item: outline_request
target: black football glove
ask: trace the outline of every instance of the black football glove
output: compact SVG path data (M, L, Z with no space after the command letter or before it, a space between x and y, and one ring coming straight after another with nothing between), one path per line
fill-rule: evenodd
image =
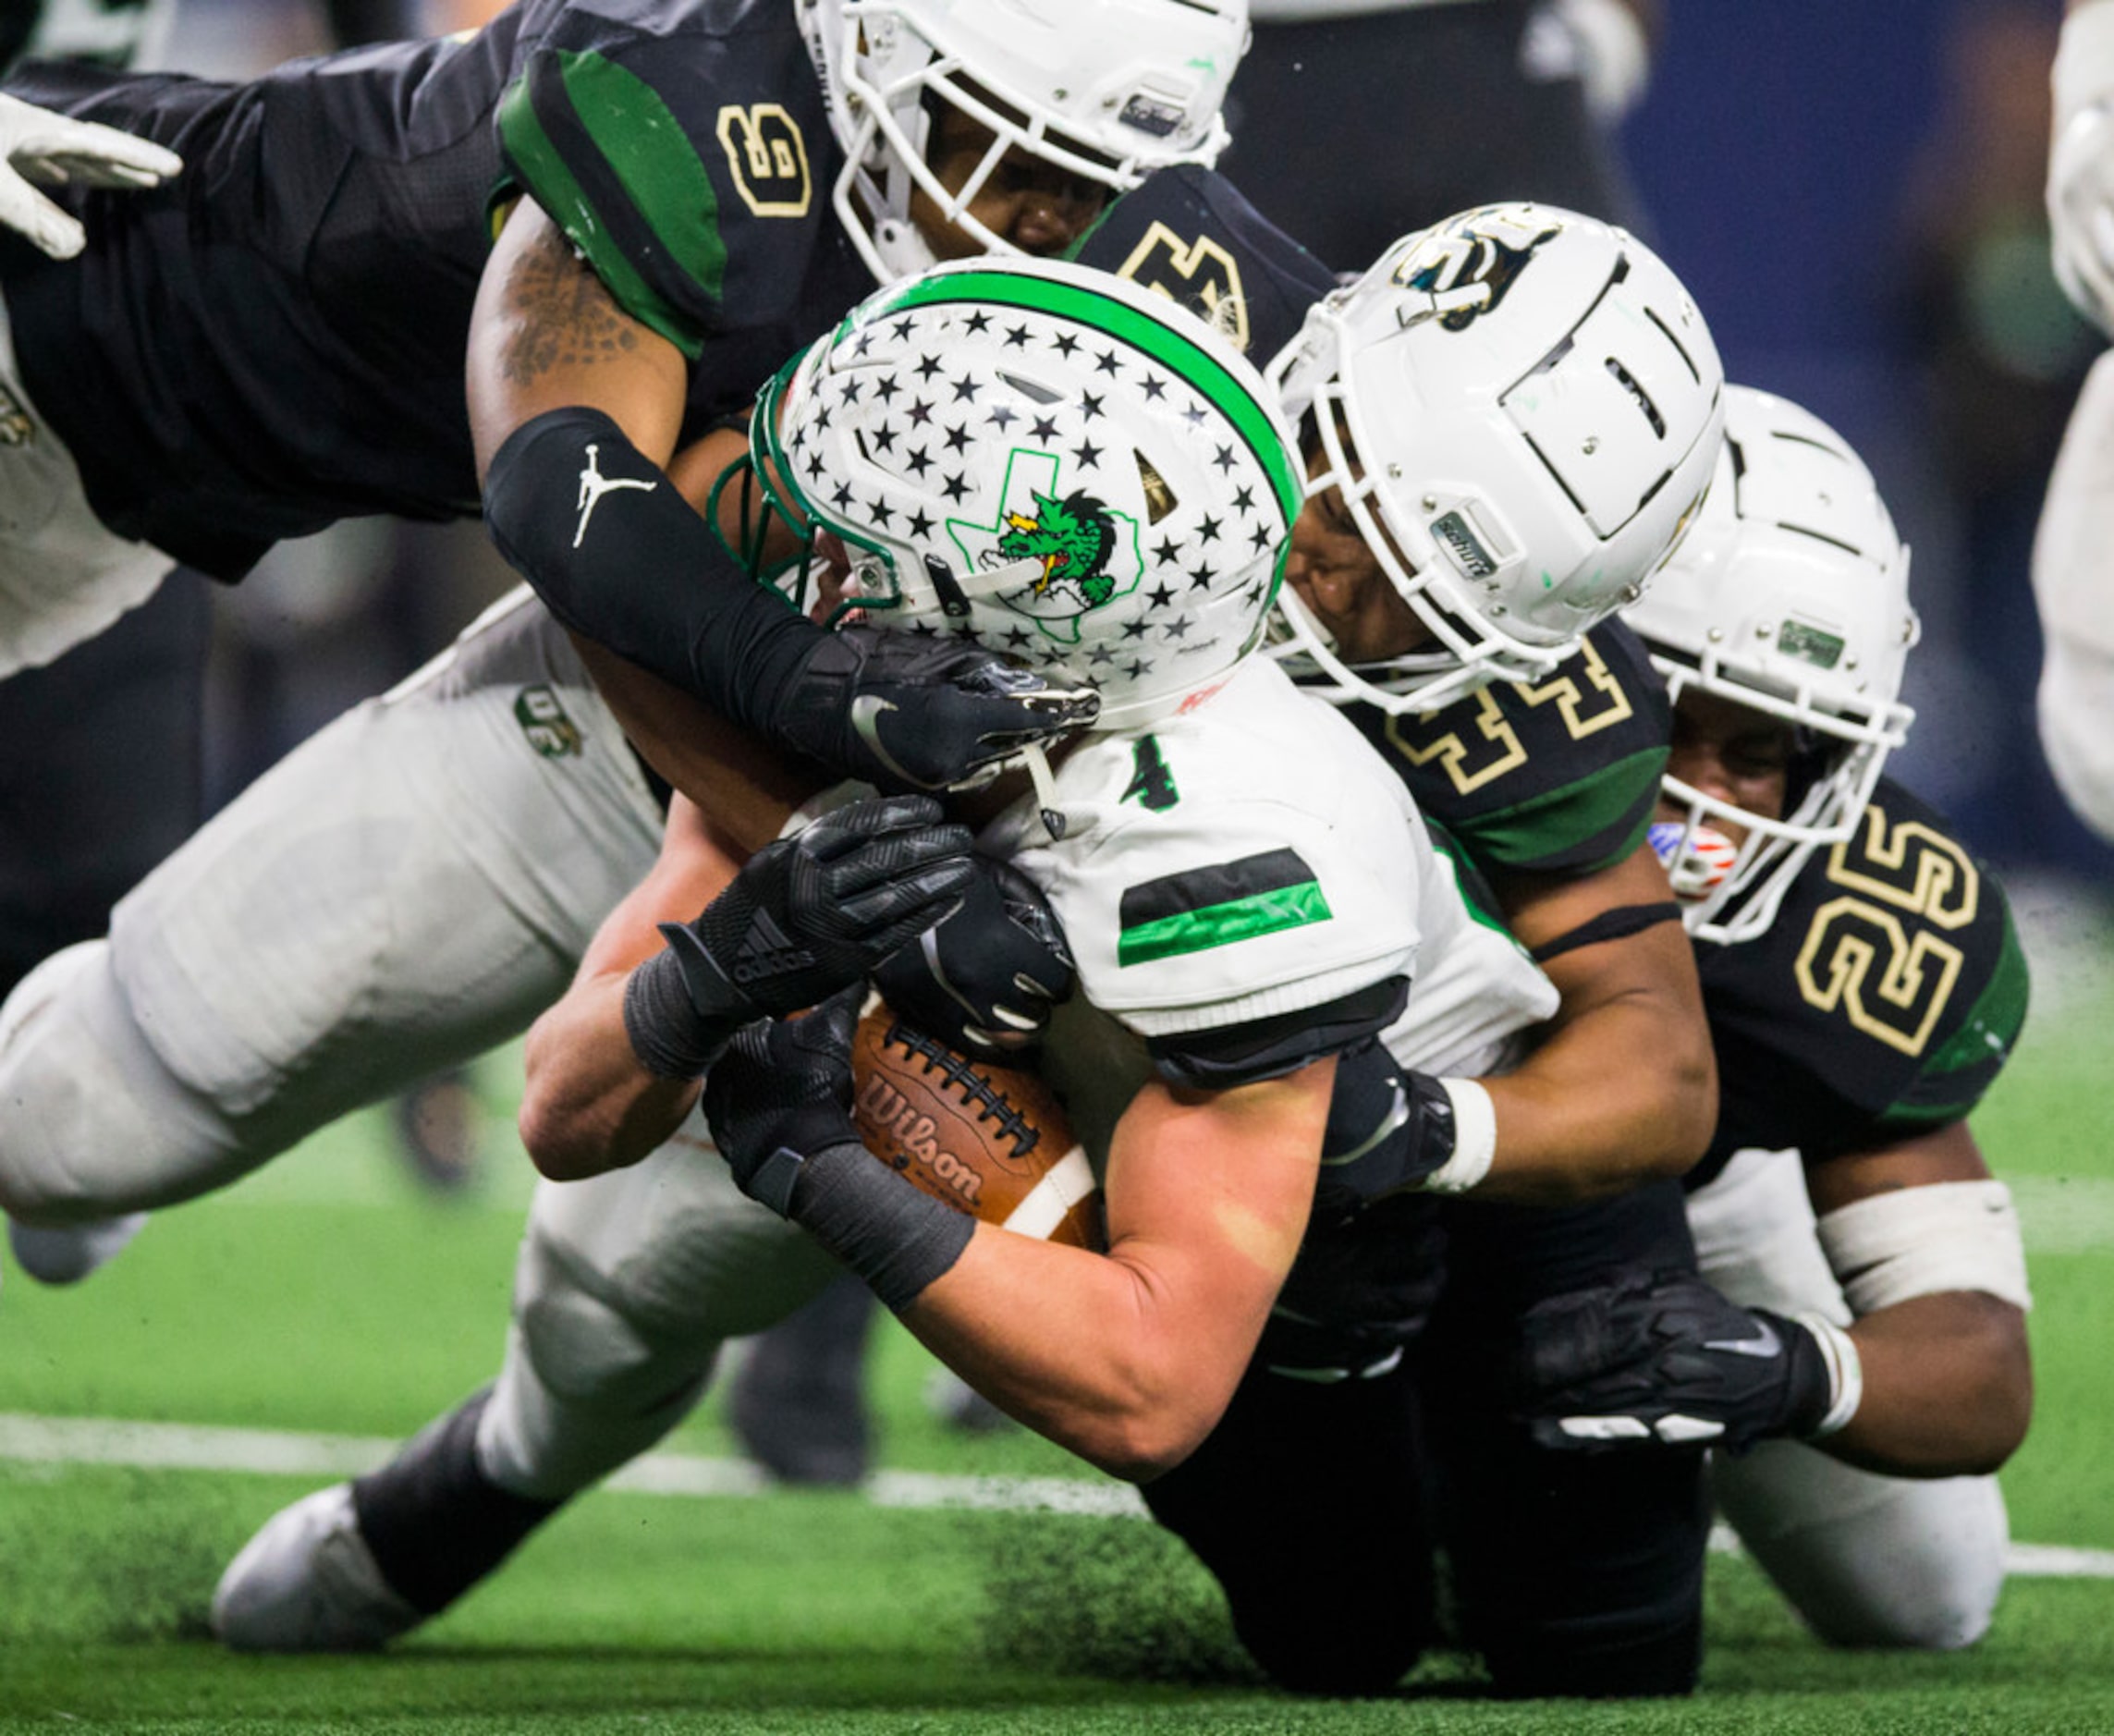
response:
M854 986L830 997L802 1018L750 1023L734 1037L706 1077L703 1102L715 1142L743 1192L788 1216L793 1186L803 1161L833 1147L861 1145L850 1114L853 1086L850 1049L864 990Z
M731 885L691 923L661 924L667 949L641 964L627 985L624 1011L633 1048L650 1070L669 1078L695 1078L739 1024L807 1008L846 985L861 982L876 963L957 907L972 879L967 829L942 822L938 804L927 797L901 797L847 804L752 856Z
M1821 1424L1832 1402L1832 1379L1826 1352L1809 1327L1768 1311L1738 1307L1692 1274L1638 1272L1595 1287L1544 1299L1523 1315L1514 1399L1539 1445L1570 1450L1660 1449L1711 1444L1740 1453L1766 1437L1806 1437Z
M1402 1068L1380 1041L1371 1038L1338 1057L1312 1220L1318 1227L1348 1223L1374 1202L1420 1186L1453 1157L1457 1132L1451 1101L1436 1078Z
M852 625L822 639L776 697L765 727L782 743L825 764L886 790L937 790L963 784L1017 752L1092 722L1098 714L1099 697L1091 688L1056 687L1043 677L1012 665L979 645L951 638Z
M1056 1006L1070 996L1075 969L1056 915L1034 883L1008 863L980 855L959 908L881 963L874 972L874 984L894 1012L913 1027L971 1055L1020 1057L1042 1041Z

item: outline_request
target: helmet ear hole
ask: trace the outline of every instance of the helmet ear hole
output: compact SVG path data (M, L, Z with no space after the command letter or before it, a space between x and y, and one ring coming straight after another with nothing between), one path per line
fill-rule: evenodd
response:
M1159 471L1143 452L1133 448L1132 453L1147 508L1148 524L1156 526L1174 512L1179 504L1173 491Z

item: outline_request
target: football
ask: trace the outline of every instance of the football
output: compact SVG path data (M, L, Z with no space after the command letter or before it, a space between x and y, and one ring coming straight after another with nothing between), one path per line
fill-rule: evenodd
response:
M1034 1073L968 1057L896 1019L884 1003L874 1002L861 1021L853 1044L854 1121L867 1148L926 1192L985 1222L1037 1238L1096 1250L1105 1246L1098 1181L1053 1091Z

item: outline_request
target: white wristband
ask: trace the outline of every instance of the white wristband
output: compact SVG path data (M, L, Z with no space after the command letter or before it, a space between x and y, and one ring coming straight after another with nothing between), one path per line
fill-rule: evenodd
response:
M1472 1079L1443 1078L1437 1082L1452 1104L1457 1138L1452 1156L1423 1182L1424 1191L1457 1195L1473 1188L1488 1174L1494 1159L1497 1135L1494 1106L1486 1089Z
M1794 1315L1796 1323L1806 1327L1816 1339L1828 1368L1832 1402L1807 1438L1816 1440L1832 1435L1846 1426L1859 1409L1863 1394L1862 1359L1852 1339L1841 1327L1816 1312Z

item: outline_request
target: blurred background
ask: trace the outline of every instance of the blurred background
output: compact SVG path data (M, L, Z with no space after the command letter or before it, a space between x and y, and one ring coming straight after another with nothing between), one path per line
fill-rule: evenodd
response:
M1926 628L1907 684L1919 721L1894 771L1958 822L1970 843L2002 872L2028 930L2044 1009L2067 999L2065 972L2104 973L2114 857L2063 806L2042 760L2032 713L2041 647L2026 575L2035 522L2068 411L2100 340L2063 300L2051 275L2042 198L2059 0L1778 0L1764 8L1665 0L1643 92L1611 130L1642 229L1699 297L1732 378L1790 396L1839 427L1867 458L1913 551L1912 588ZM281 548L243 588L217 593L208 789L222 801L330 715L417 666L509 581L475 525L406 528L373 521ZM471 0L180 0L163 59L185 69L235 77L350 37L457 30L479 19ZM470 1168L497 1116L448 1083L401 1112L410 1149L438 1175ZM1301 175L1363 179L1362 152L1288 141ZM1457 107L1440 118L1455 155L1497 147ZM1417 150L1414 112L1368 148ZM1317 67L1306 72L1317 109L1327 104Z

